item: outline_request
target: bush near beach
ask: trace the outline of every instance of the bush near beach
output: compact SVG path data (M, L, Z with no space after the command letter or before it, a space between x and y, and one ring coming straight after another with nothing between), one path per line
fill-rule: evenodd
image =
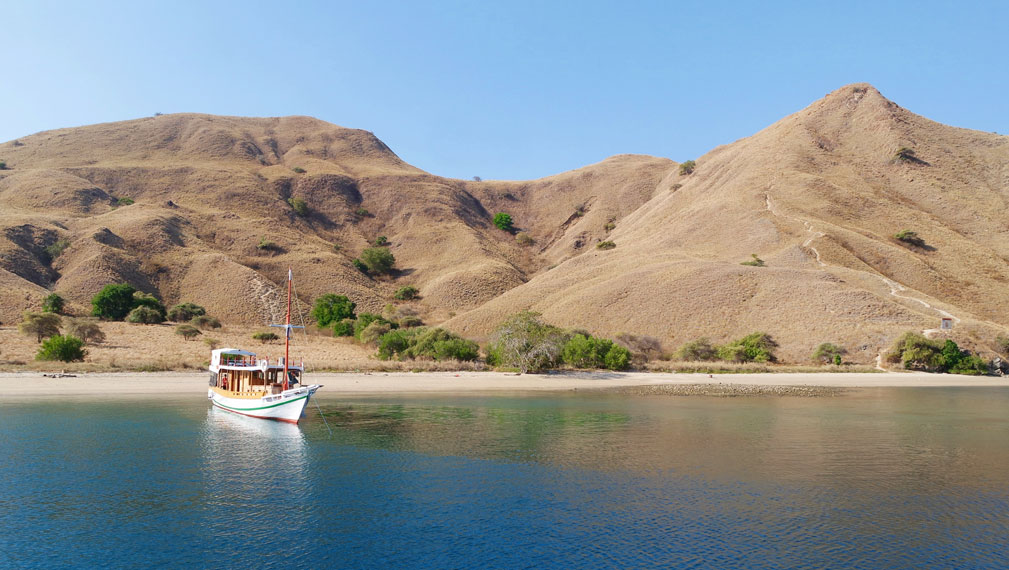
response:
M72 336L54 335L43 342L36 356L36 360L51 361L61 361L65 362L82 361L88 352L83 349L84 341L76 337Z
M921 334L913 332L905 332L894 344L886 359L893 363L901 363L905 369L922 371L974 375L989 374L989 364L983 359L965 350L961 350L955 342L949 339L930 339Z

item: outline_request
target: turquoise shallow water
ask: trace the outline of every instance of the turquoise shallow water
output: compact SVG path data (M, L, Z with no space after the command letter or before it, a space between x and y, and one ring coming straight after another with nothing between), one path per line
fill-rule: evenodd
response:
M97 402L90 400L0 402L0 567L237 567L627 568L1003 568L1009 564L1009 391L997 388L867 390L834 398L642 398L571 393L558 395L392 397L318 400L334 432L330 435L314 408L299 427L255 420L210 409L206 401Z

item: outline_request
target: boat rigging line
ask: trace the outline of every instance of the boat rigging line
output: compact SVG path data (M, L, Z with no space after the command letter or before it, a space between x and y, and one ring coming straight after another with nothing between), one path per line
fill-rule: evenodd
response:
M317 401L313 400L313 402L317 408L318 412L320 416L324 420L324 424L325 424L330 435L332 437L333 434L331 429Z

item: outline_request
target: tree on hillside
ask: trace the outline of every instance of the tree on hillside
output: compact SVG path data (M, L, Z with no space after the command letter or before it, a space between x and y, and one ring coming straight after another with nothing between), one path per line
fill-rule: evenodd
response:
M27 311L23 315L24 321L18 325L19 331L23 334L36 337L38 342L42 342L44 338L56 335L60 333L61 320L59 316L54 313L38 313Z
M368 248L362 251L360 259L367 268L370 273L379 274L390 273L395 263L395 259L393 255L387 248L381 247Z
M92 300L92 315L107 320L123 320L134 306L134 294L136 290L129 284L107 284Z
M182 324L177 326L175 330L175 334L182 336L187 341L191 340L197 336L202 335L202 332L194 326L187 324Z
M91 318L68 318L65 321L67 335L79 338L86 343L99 343L105 341L105 335L101 330L96 320Z
M50 313L60 314L63 312L65 304L64 299L56 293L52 293L43 300L43 307L42 305L43 312Z
M539 371L554 367L560 362L561 352L567 339L567 334L560 328L544 323L539 319L540 313L524 311L507 318L493 333L489 350L493 364L516 368L522 373Z
M499 212L493 218L493 223L499 230L510 232L513 230L513 220L509 213Z
M315 299L311 315L320 327L327 327L334 323L347 319L351 319L355 318L355 312L356 304L347 297L343 295L329 294L325 294Z
M835 363L846 352L845 349L837 345L827 342L829 343L823 343L818 346L813 355L813 360L820 361L826 364Z
M688 175L692 174L696 167L696 164L694 160L687 160L680 164L679 169L679 173L682 175Z

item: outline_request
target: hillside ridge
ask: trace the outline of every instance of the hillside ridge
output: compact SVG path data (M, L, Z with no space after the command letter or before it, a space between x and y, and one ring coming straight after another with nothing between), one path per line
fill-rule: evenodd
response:
M671 348L702 335L721 340L763 329L779 339L785 359L804 360L817 342L846 342L855 361L870 362L903 330L934 330L943 314L957 318L955 330L981 349L1009 324L1009 225L1001 214L1009 204L1009 137L945 126L901 108L867 83L847 85L749 136L697 157L694 172L683 172L679 162L647 155L619 154L580 168L531 181L473 181L439 177L407 164L372 133L302 116L251 118L182 113L42 132L0 144L0 209L0 322L11 322L53 290L66 297L75 311L86 312L90 297L106 283L125 281L170 303L196 302L225 320L253 325L273 317L269 305L289 266L296 270L301 304L329 291L348 295L364 310L381 311L399 286L416 285L423 297L401 308L470 336L484 340L503 317L522 309L540 310L550 322L610 336L623 332L655 336ZM351 262L382 235L396 259L396 270L389 276L368 276ZM516 223L512 234L495 228L490 218L507 211ZM909 246L892 237L907 228L924 238L924 247ZM741 264L754 256L764 261L763 267ZM296 198L308 206L302 214L292 207ZM615 243L613 250L597 249L603 240Z

